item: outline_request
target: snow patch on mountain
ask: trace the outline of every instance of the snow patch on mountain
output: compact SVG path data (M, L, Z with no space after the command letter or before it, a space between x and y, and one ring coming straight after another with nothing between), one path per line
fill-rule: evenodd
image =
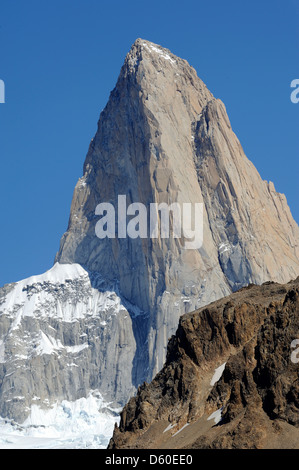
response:
M208 421L213 419L215 424L221 423L220 422L222 418L222 408L221 408L217 410L210 415L207 419Z
M43 274L30 277L15 284L12 289L0 303L0 315L4 314L15 318L10 328L11 332L17 329L20 325L22 318L30 316L39 317L55 317L65 322L72 322L87 316L98 316L100 311L105 312L112 310L114 314L122 310L126 310L122 304L121 300L114 291L108 289L101 291L92 287L91 280L87 271L82 268L79 264L62 264L56 263L53 267ZM43 336L42 341L48 343L47 349L51 348L60 349L58 345L49 346L49 341Z
M175 63L175 60L170 57L170 55L165 52L166 51L162 49L151 43L149 43L143 42L143 46L145 46L148 50L156 53L165 59L165 60L169 60L171 63Z
M222 365L215 369L214 374L210 383L211 387L212 386L219 381L224 371L226 364L226 362L222 364Z

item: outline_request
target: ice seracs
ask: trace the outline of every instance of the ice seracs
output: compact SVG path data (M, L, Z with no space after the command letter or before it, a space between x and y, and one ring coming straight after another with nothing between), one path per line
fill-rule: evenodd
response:
M107 447L109 436L112 434L115 423L120 421L118 415L120 409L112 409L110 404L105 402L98 391L91 391L88 396L74 401L63 400L62 402L56 402L48 409L43 408L40 397L35 396L31 399L34 403L30 408L29 416L22 425L17 425L7 420L0 419L0 449L18 448L35 449L41 449L45 448L56 449L62 448L67 449L95 448L99 449L103 449Z

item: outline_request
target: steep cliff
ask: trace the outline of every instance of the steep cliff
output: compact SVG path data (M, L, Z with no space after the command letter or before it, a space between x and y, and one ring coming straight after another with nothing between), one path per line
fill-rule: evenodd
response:
M98 123L98 130L90 146L84 167L84 174L75 188L68 229L62 238L59 252L56 259L59 263L79 263L92 272L100 272L104 278L118 281L121 294L146 314L147 320L144 324L146 344L137 344L136 356L145 358L149 368L144 378L150 379L163 365L167 340L175 330L180 315L224 296L244 285L269 281L285 282L299 275L298 246L299 230L291 215L284 195L276 193L273 184L262 180L254 166L246 157L238 140L232 130L223 103L212 95L190 65L167 50L144 40L138 39L128 54L116 85ZM142 202L147 208L152 203L189 203L204 202L203 246L196 250L185 250L183 239L167 238L119 238L116 226L116 238L100 240L95 237L95 226L98 219L95 215L95 206L101 202L109 202L118 208L118 195L126 195L127 203Z

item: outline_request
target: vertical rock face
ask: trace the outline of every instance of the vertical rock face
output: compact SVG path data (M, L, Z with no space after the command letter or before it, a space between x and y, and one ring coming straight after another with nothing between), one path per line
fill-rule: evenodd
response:
M211 100L203 110L200 118L196 124L195 135L195 161L199 184L201 188L208 216L209 226L218 251L219 264L233 291L250 282L259 284L269 279L280 282L296 277L298 270L298 226L293 220L284 195L276 192L272 182L263 181L252 163L247 159L237 138L231 128L223 103L219 100Z
M147 322L144 326L148 343L143 354L148 355L149 377L162 366L167 339L176 327L180 315L223 296L247 283L261 283L267 280L284 282L298 275L298 227L292 218L284 196L275 192L273 184L262 180L254 166L246 157L238 140L232 130L223 103L214 98L189 64L157 45L138 39L127 56L115 88L100 118L97 132L90 146L84 167L84 174L75 188L68 230L63 237L56 260L62 263L76 262L112 280L116 279L123 296L146 313ZM172 238L142 239L119 238L100 240L95 236L95 206L101 202L111 202L116 209L119 194L127 196L127 203L141 202L148 207L150 203L187 203L204 202L204 244L199 250L185 250L181 240Z
M226 295L248 283L261 283L268 280L285 282L299 275L298 246L299 230L291 215L284 196L275 192L273 184L263 181L254 167L247 159L238 140L232 130L223 103L213 96L188 63L159 46L138 38L126 58L116 85L100 118L96 134L90 145L84 166L84 173L75 188L67 232L62 237L55 268L63 273L63 265L79 265L84 272L70 279L88 290L88 302L78 303L68 277L59 283L54 279L49 302L40 302L39 291L49 287L28 281L20 303L13 306L19 283L1 290L0 319L3 325L0 346L2 368L0 386L13 390L12 379L5 379L7 366L14 354L9 341L20 329L23 340L28 333L28 345L37 340L31 336L40 329L57 344L61 345L61 361L57 371L57 388L47 387L50 377L45 377L45 387L41 392L33 381L18 394L31 396L39 394L49 399L64 396L65 364L68 348L83 345L79 333L70 340L69 325L57 313L71 305L73 318L78 321L76 312L80 311L81 329L88 330L88 345L93 347L80 350L80 366L86 369L84 380L71 372L68 381L74 399L86 395L88 388L99 388L106 398L123 403L142 381L150 379L163 366L168 338L174 333L180 316ZM126 205L139 202L149 209L149 204L204 203L203 228L203 245L197 249L186 249L185 238L163 238L160 233L154 238L121 238L123 225L117 219L119 195L126 196ZM111 203L116 211L116 237L99 239L94 232L100 217L94 213L98 203ZM88 313L92 310L95 333L107 319L106 311L98 297L100 279L100 295L115 291L118 303L111 323L105 335L97 333L92 337ZM44 328L39 315L42 308L51 318L52 333ZM14 383L27 383L19 369L14 372ZM14 415L14 405L2 405L3 412ZM92 360L93 368L81 365ZM32 350L26 357L36 357ZM102 357L100 363L94 357Z

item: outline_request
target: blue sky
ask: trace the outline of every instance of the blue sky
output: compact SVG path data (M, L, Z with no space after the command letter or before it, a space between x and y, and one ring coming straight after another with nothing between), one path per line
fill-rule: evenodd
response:
M140 37L162 45L188 61L215 96L224 101L233 127L247 155L253 162L263 178L274 182L277 190L286 194L293 216L299 222L298 195L298 144L299 104L293 104L290 99L292 79L299 78L298 46L299 0L246 1L224 0L146 1L52 0L0 0L0 79L4 80L6 88L6 104L0 104L0 172L1 178L0 285L43 272L51 267L62 234L66 230L73 190L77 180L82 174L82 168L89 143L95 132L100 112L105 105L116 80L125 56L136 38Z

